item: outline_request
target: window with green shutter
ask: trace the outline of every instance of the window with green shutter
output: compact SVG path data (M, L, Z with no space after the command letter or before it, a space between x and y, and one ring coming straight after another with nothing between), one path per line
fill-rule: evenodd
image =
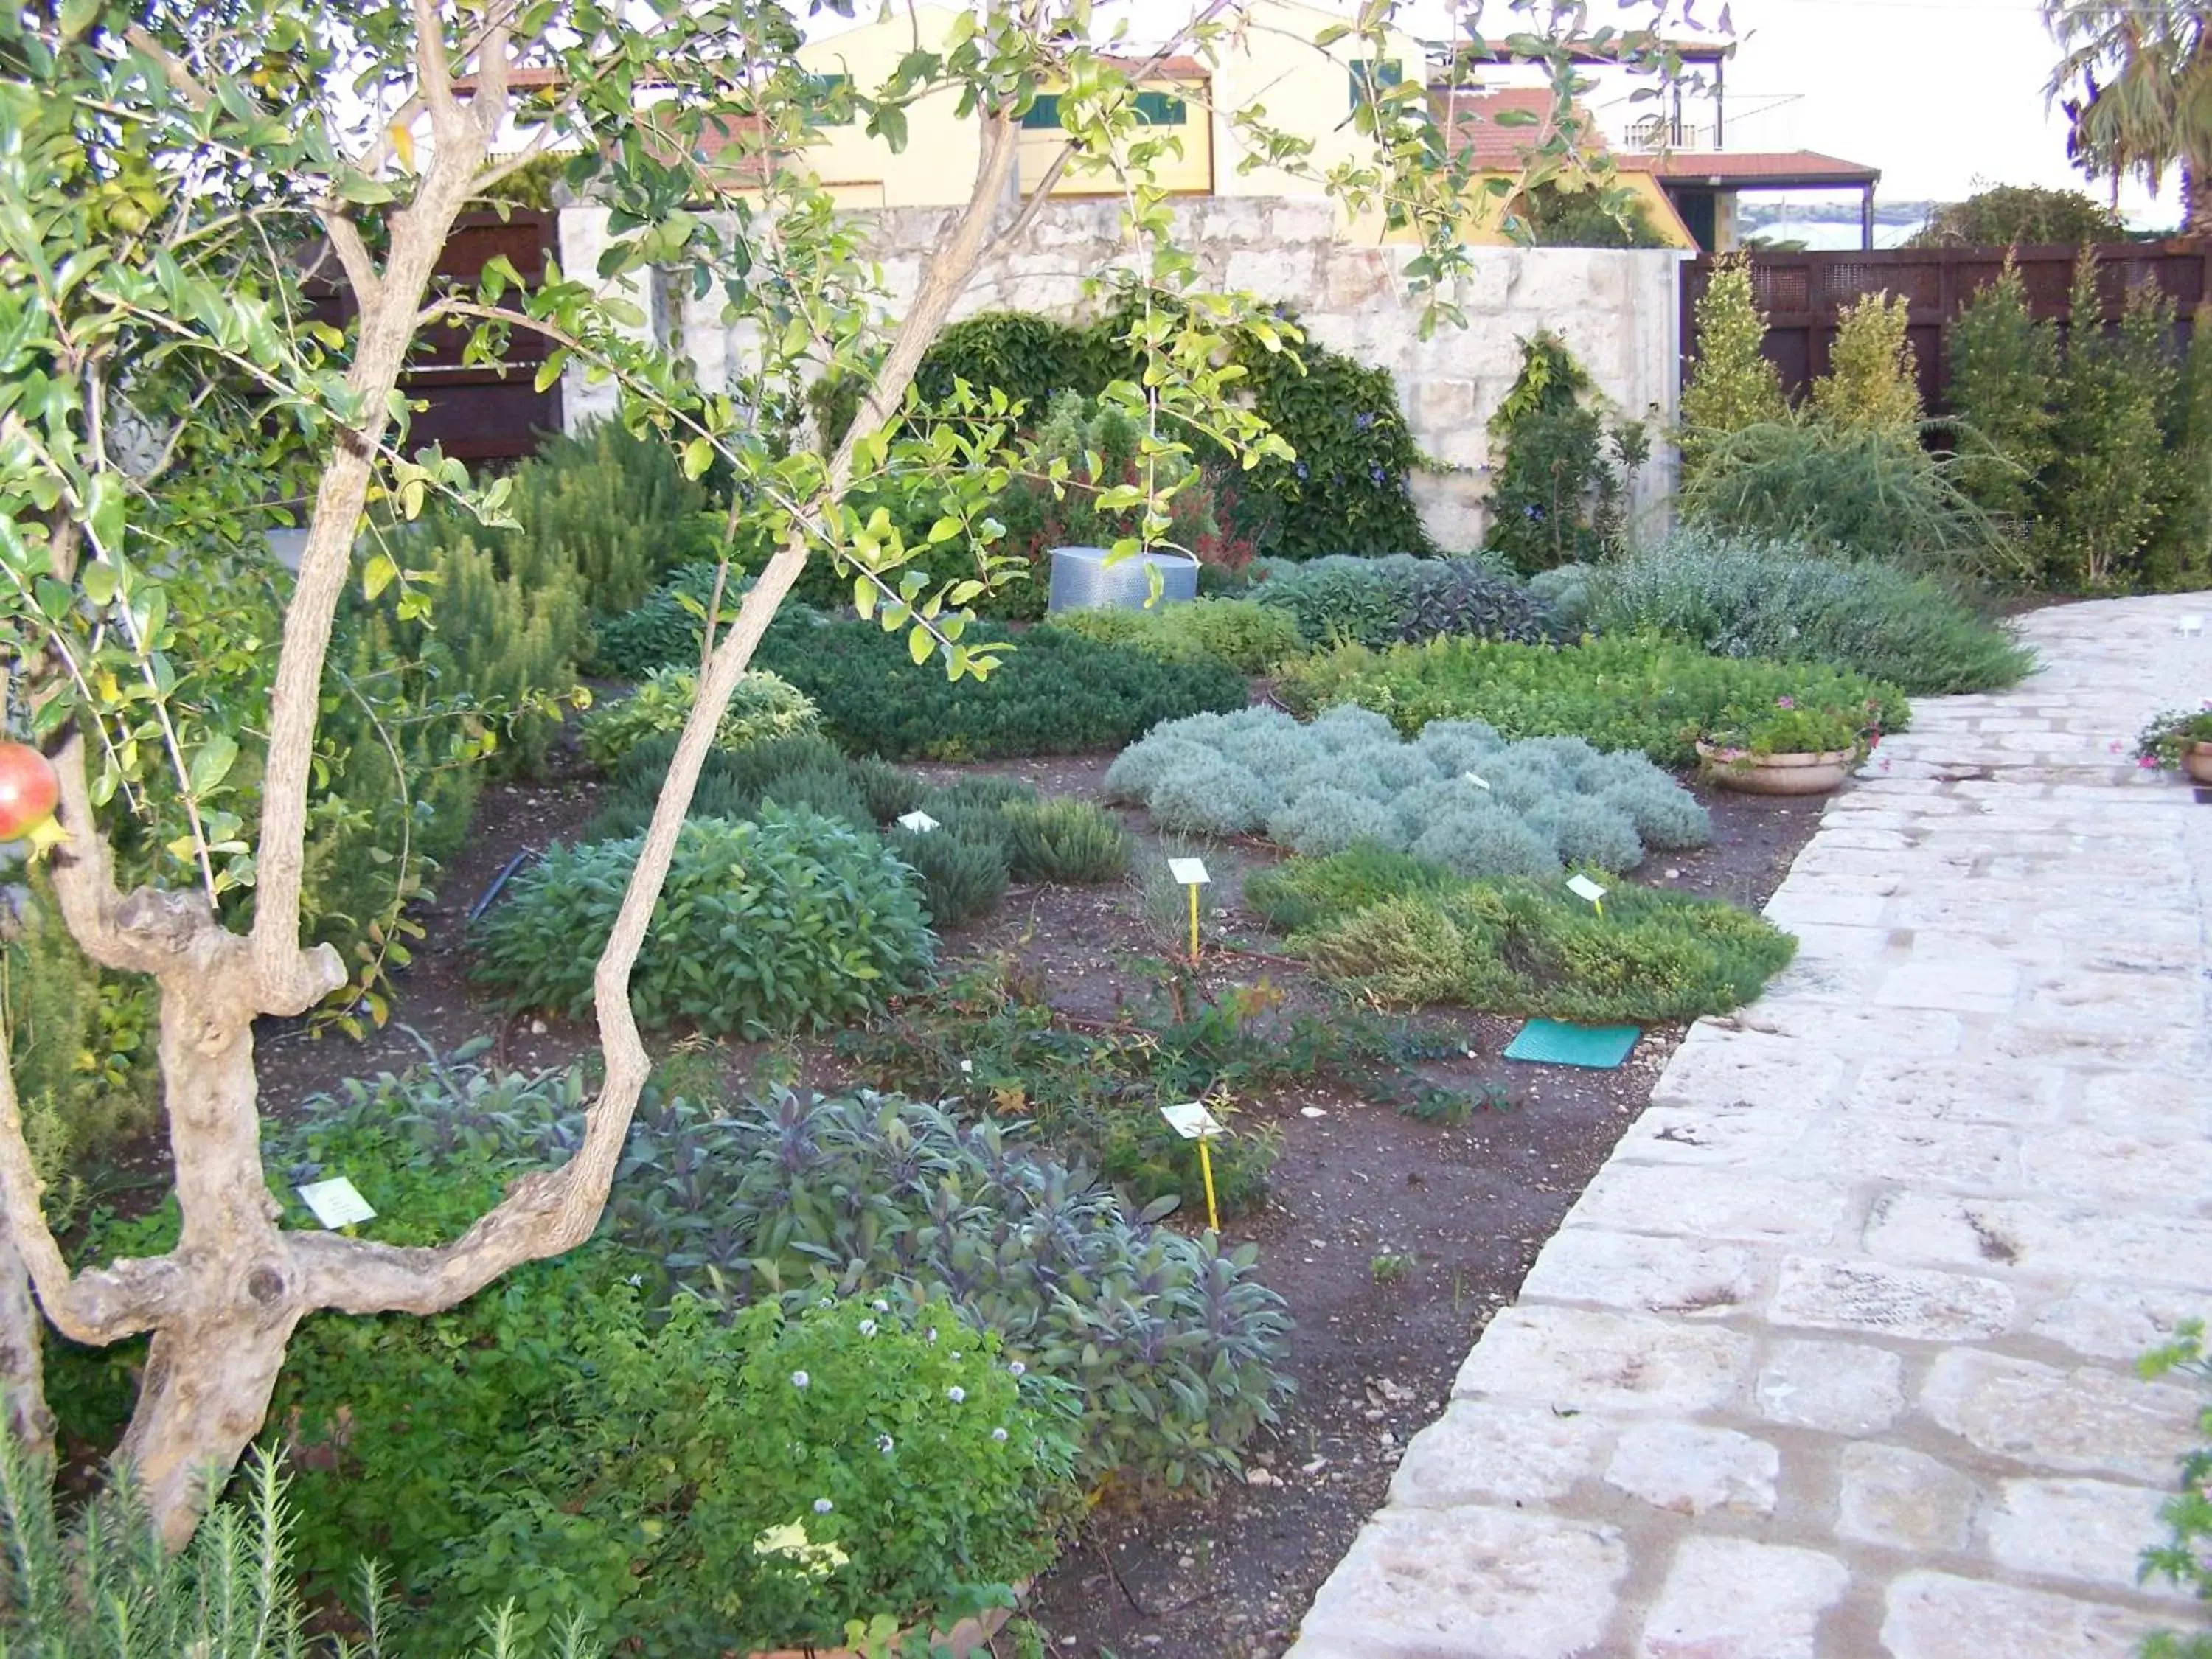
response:
M1135 101L1137 116L1140 124L1156 126L1181 126L1188 123L1186 101L1180 96L1163 92L1146 91L1139 93Z
M1039 94L1021 118L1021 126L1026 130L1056 130L1060 127L1060 100L1058 94Z

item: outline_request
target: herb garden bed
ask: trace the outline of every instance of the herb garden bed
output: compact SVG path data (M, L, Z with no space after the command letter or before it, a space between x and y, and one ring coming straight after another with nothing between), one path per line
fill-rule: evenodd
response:
M1248 1480L1164 1495L1111 1489L1032 1594L1028 1609L1056 1652L1231 1659L1279 1653L1314 1589L1382 1498L1401 1447L1441 1410L1455 1370L1491 1313L1510 1302L1528 1265L1648 1097L1680 1028L1656 1028L1615 1073L1515 1066L1498 1057L1518 1021L1437 1008L1415 1017L1422 1030L1449 1039L1450 1054L1411 1063L1420 1082L1490 1104L1455 1122L1419 1119L1358 1087L1317 1074L1241 1103L1240 1125L1279 1137L1265 1202L1224 1218L1226 1238L1260 1246L1260 1278L1286 1299L1296 1322L1288 1365L1298 1390L1247 1449ZM398 1021L363 1046L281 1029L264 1034L262 1073L276 1112L316 1091L489 1035L495 1060L526 1070L561 1065L592 1049L589 1025L499 1012L469 980L466 914L515 854L579 832L605 805L602 782L582 781L487 792L469 845L447 869L403 990ZM1101 887L1016 887L985 920L945 934L943 965L995 961L1069 1023L1109 1033L1158 991L1166 932L1134 880ZM1760 905L1817 823L1819 805L1753 800L1698 789L1716 830L1709 847L1656 854L1637 874L1648 885ZM1280 994L1278 1018L1329 1009L1331 996L1236 899L1241 874L1280 859L1266 842L1236 842L1201 848L1213 869L1202 987L1210 994L1263 981ZM854 1080L865 1068L831 1039L730 1047L733 1083L764 1066L827 1090ZM1021 779L1048 793L1097 799L1111 755L913 768L933 784L983 775ZM1140 868L1162 862L1167 848L1140 811L1127 811ZM1173 1225L1203 1221L1194 1194Z

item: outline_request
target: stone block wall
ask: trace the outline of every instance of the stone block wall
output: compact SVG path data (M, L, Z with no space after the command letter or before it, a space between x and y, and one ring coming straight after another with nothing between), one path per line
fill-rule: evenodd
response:
M1670 424L1675 412L1678 354L1677 252L1479 247L1455 298L1468 319L1464 329L1444 325L1427 341L1419 337L1419 303L1404 274L1416 250L1402 245L1356 246L1340 240L1332 205L1319 199L1201 198L1177 204L1179 237L1212 284L1290 303L1316 342L1393 373L1415 438L1435 465L1413 483L1425 521L1442 547L1457 551L1480 542L1490 450L1486 424L1519 368L1518 337L1547 327L1565 339L1615 411ZM1136 263L1137 255L1120 239L1116 202L1050 202L1018 240L986 260L955 313L1019 308L1071 318L1082 313L1085 278ZM927 258L952 227L953 210L897 208L868 215L892 317L917 290ZM715 305L654 295L650 326L678 333L710 385L747 342L718 319ZM605 240L605 210L577 207L562 211L562 268L590 270ZM1634 506L1641 523L1655 525L1671 488L1674 452L1662 442L1635 484ZM563 389L571 424L611 406L611 388L583 386L580 377Z

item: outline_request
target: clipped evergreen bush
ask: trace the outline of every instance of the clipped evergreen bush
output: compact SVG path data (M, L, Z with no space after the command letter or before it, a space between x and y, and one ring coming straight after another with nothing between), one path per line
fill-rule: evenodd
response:
M1246 702L1247 684L1239 672L1217 663L1170 663L1128 647L1098 643L1054 628L1029 631L987 679L949 682L940 669L913 664L902 635L888 635L872 623L848 622L773 629L756 661L792 683L818 707L824 730L849 752L896 759L961 760L1077 752L1124 744L1160 721L1200 711L1238 708Z
M693 817L684 825L664 892L631 980L631 1004L641 1024L662 1030L682 1023L707 1034L756 1038L830 1026L880 1009L887 997L920 985L934 959L935 945L908 869L869 833L801 807L763 811L755 822ZM574 847L556 844L521 875L477 927L477 975L505 1006L580 1017L592 1006L593 965L609 935L642 841L634 838Z
M1304 659L1279 683L1279 695L1295 712L1318 712L1348 703L1388 719L1401 731L1418 733L1435 720L1480 720L1509 738L1577 738L1596 750L1640 750L1662 765L1694 765L1696 732L1771 709L1785 696L1798 707L1846 711L1882 732L1903 730L1911 705L1896 686L1824 665L1713 657L1683 643L1650 636L1611 635L1560 648L1447 639L1376 653L1352 646Z
M690 671L672 667L653 671L628 697L594 708L581 724L581 739L586 757L601 769L611 767L645 737L678 732L697 700L697 676ZM800 692L774 673L753 671L739 677L715 736L718 744L732 748L805 733L817 729L820 719L812 703Z
M1306 726L1273 708L1164 724L1118 759L1105 780L1109 797L1146 805L1163 829L1222 836L1264 830L1268 838L1300 854L1323 855L1361 847L1420 851L1463 874L1534 874L1558 870L1563 858L1623 870L1641 860L1644 846L1698 846L1711 837L1705 811L1673 780L1639 755L1605 755L1573 738L1508 744L1480 722L1440 721L1414 741L1403 740L1379 714L1341 705Z
M696 667L701 659L706 607L714 599L719 566L712 562L700 561L683 566L635 607L596 623L591 663L596 672L619 678L639 679L663 667ZM716 615L718 631L732 622L753 578L734 567L723 577L721 599ZM806 609L787 598L778 613L787 619Z

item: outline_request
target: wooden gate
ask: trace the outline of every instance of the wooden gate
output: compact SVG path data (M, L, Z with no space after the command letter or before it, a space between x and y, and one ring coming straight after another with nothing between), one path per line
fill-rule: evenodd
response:
M1752 252L1749 259L1754 293L1769 321L1763 350L1778 366L1786 388L1794 393L1828 371L1830 347L1842 309L1863 295L1881 292L1905 298L1923 405L1941 409L1948 379L1948 333L1960 309L1979 289L1997 277L2007 251L1999 247L1968 247L1842 252ZM2159 283L2177 306L2180 338L2185 344L2196 309L2212 295L2212 254L2203 243L2175 240L2099 246L2099 290L2107 323L2118 319L2128 288L2148 280ZM2033 315L2070 325L2070 292L2075 248L2044 246L2014 250ZM1693 307L1709 282L1714 262L1709 256L1683 264L1679 285L1682 376L1686 383L1694 356Z

